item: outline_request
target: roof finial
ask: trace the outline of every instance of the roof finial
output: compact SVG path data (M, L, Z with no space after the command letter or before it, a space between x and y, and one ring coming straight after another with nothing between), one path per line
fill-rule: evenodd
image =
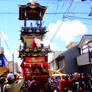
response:
M36 0L30 0L31 3L34 4L36 3Z

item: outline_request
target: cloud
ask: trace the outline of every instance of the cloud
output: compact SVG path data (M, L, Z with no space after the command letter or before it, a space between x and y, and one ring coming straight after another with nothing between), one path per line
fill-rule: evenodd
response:
M50 24L49 27L49 31L48 35L49 39L51 39L51 35L52 35L56 34L55 35L53 39L55 39L55 36L57 38L58 37L62 39L60 40L62 40L67 44L72 41L76 41L75 40L76 37L84 34L87 33L87 29L85 24L84 24L80 21L79 20L67 21L63 22L60 20L59 20L55 23L57 24Z
M51 50L56 50L56 44L52 42L49 42L49 40L44 40L41 42L45 45L44 46L48 47L49 45Z
M4 32L0 31L0 34L1 40L8 40L8 37Z
M52 39L53 37L53 35L57 34L58 27L59 29L60 27L63 22L64 21L58 20L56 24L52 23L49 25L48 30L49 28L48 36L48 40Z

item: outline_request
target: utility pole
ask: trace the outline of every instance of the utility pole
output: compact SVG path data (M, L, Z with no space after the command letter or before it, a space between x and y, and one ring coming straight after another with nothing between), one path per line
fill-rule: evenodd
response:
M13 52L12 56L13 68L13 74L14 72L14 54Z

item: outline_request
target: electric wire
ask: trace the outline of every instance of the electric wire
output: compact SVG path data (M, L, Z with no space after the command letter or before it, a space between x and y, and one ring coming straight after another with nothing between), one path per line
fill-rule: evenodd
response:
M17 15L19 13L15 12L0 12L0 15L6 15L4 14L9 15ZM61 14L66 14L66 12L46 12L48 13L44 13L48 15ZM69 14L77 14L75 15L80 14L81 15L88 14L88 12L67 12Z
M50 42L54 39L60 28L64 22L63 22L62 22L57 29L56 32L55 32L50 40ZM69 5L65 12L66 15L68 11L69 13L69 10L71 7L73 3L73 0L70 1L72 2L69 2ZM65 20L65 17L63 17L63 21ZM64 16L64 15L63 14L63 16Z
M74 0L70 0L69 5L66 10L64 15L62 16L64 17L68 15L70 11L70 9L72 6Z
M92 21L92 18L87 18L83 17L71 16L66 16L65 18L77 19L87 20Z
M73 6L74 5L71 9L72 13L70 11L69 15L70 13L69 17L70 15L74 16L75 14L80 15L84 14L82 15L86 14L87 16L89 13L90 12L85 12L81 11L83 12L78 12L76 13L75 11L76 7L78 11L79 9L80 11L79 4L80 3L80 7L81 6L85 7L84 4L86 2L82 1L81 2L77 3L76 5L74 2ZM75 13L73 13L74 11ZM67 17L67 16L66 15L66 17Z
M53 21L55 17L58 10L58 3L59 5L58 1L59 0L57 0L56 9L56 13L53 14L53 19L52 17Z
M54 17L55 18L59 8L59 1L61 0L57 0L56 8L54 9L56 9L56 13L54 13L52 18L54 21ZM48 35L46 39L49 39ZM44 13L47 14L51 14L49 13ZM63 7L62 6L62 8L63 8Z
M72 13L71 14L86 14L86 12L82 13L81 12L70 12L70 9L73 2L73 0L70 0L68 8L66 10L64 13L57 13L57 12L56 13L45 13L51 15L51 14L63 14L65 20L65 18L79 18L80 19L90 20L90 18L81 18L82 17L68 16L68 14ZM8 14L9 15L9 14L19 14L15 12L0 12L0 14ZM66 7L66 2L67 0L58 0L58 1L63 1L63 7ZM55 1L55 0L51 0L51 1ZM57 31L55 33L57 33ZM53 37L54 37L56 34ZM59 27L59 28L61 28ZM4 1L5 1L5 0ZM24 1L25 1L25 0ZM57 0L56 1L57 1ZM68 0L69 1L69 0ZM58 5L58 4L57 5ZM67 16L66 15L67 15ZM51 40L52 40L52 39Z
M77 7L78 7L77 4L73 4L71 10L71 11L70 10L68 14L73 14L73 15L75 14L70 12L72 11L74 12ZM73 0L73 2L74 2L74 1Z
M63 16L64 19L70 17L74 17L73 16L68 16L68 15L70 12L70 10L71 6L72 8L73 0L70 1L72 2L69 2L69 5L65 12L65 14ZM58 28L55 33L50 40L50 43L53 39L54 37L55 39L56 33L57 35L59 28L60 30L61 25L60 23L60 26ZM73 18L77 18L91 20L88 18L83 18L79 17L75 17Z
M4 37L1 32L0 33L4 40L5 44L9 51L12 56L12 53Z
M62 10L64 6L65 8L65 5L68 3L63 1L62 4ZM67 0L65 0L65 1L66 1Z
M58 10L59 2L59 0L57 0L57 5L56 9Z
M70 9L73 3L73 0L71 0L69 7L67 9L65 13L65 15L63 15L63 17L64 19L67 18L67 16L70 16L68 15L68 12L70 12ZM50 41L53 40L53 38L55 38L55 35L58 33L58 30L60 29L60 26L58 27L57 32L55 32L55 34L53 36ZM81 19L89 19L89 18L81 18ZM77 18L80 18L80 17L77 17ZM61 25L61 24L60 24Z

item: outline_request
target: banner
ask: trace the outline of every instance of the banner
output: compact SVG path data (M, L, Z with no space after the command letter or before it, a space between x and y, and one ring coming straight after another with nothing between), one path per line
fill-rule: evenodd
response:
M8 63L4 55L2 53L0 56L0 75L7 71L8 71Z
M41 62L45 62L45 57L25 57L25 62L34 62L32 63L39 62L37 63Z

